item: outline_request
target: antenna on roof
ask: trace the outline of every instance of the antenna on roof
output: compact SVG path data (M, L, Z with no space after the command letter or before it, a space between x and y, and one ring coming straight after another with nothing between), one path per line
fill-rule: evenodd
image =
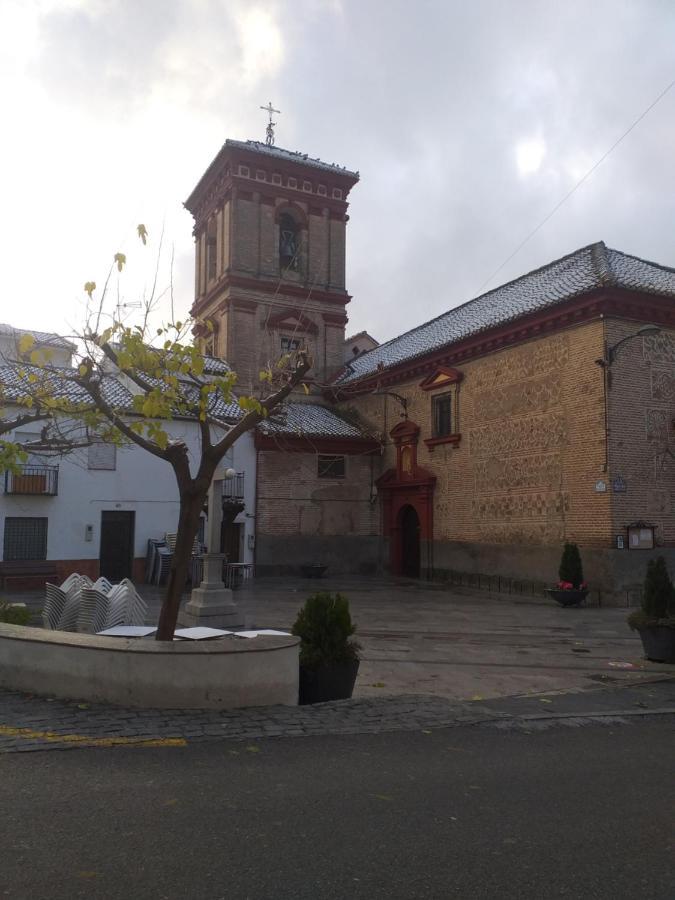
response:
M139 309L142 307L142 303L139 301L119 302L118 300L117 307L117 318L119 322L121 322L122 314L122 310L131 309Z
M281 111L273 107L271 101L269 101L267 106L260 106L260 109L265 110L269 116L269 121L266 127L266 138L265 142L267 146L274 146L275 141L274 128L276 124L273 120L273 113L280 114Z

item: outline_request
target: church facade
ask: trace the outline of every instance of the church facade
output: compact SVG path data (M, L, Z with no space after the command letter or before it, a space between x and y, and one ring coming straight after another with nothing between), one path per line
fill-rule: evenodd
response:
M308 346L315 360L310 396L294 398L284 421L267 423L257 433L256 561L259 571L294 571L313 562L330 566L332 572L390 572L411 577L450 578L461 576L511 581L554 582L563 542L578 542L591 586L606 603L628 602L642 580L647 559L660 552L675 560L675 270L594 244L570 254L343 363L346 315L345 246L348 195L359 174L264 144L227 141L186 203L195 218L196 258L195 316L201 320L203 347L226 359L239 374L242 390L254 388L258 371L286 351Z

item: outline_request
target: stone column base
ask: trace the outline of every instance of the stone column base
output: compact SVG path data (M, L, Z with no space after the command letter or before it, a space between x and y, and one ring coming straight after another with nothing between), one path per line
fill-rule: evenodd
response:
M243 614L234 602L232 590L223 587L209 588L200 587L193 590L190 599L179 615L178 622L185 627L202 626L229 629L243 628L245 623Z

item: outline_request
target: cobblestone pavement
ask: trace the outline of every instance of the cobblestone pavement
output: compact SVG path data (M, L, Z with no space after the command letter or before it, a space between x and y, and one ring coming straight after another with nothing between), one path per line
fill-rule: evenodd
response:
M221 740L246 742L250 751L256 752L251 742L263 738L430 730L459 725L489 725L507 727L542 728L548 723L577 724L583 720L606 720L613 723L631 716L675 714L675 682L669 680L651 684L571 693L469 702L453 702L442 697L405 695L396 697L366 698L300 707L266 707L226 711L142 710L51 699L12 692L0 692L0 753L95 747L182 747L195 742Z

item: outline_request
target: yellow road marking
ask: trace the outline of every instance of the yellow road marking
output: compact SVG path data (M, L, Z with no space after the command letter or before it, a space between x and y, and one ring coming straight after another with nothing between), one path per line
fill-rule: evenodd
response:
M183 738L162 738L154 739L136 738L132 736L125 736L96 738L91 736L72 734L62 734L46 731L0 725L0 736L12 736L27 739L42 740L46 742L56 743L77 744L90 747L113 747L117 746L150 747L182 747L187 745L187 740Z

